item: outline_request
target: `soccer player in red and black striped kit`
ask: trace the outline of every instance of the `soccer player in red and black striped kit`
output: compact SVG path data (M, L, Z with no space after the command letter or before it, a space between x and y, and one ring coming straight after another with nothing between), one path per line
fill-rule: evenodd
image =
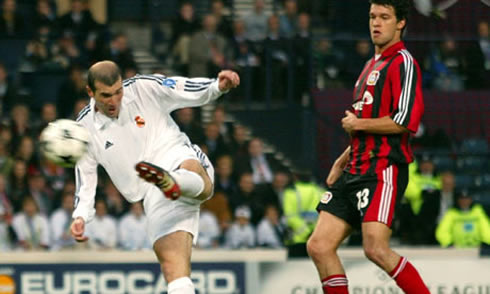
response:
M424 109L421 85L421 73L418 65L407 50L401 40L401 36L406 24L409 7L409 0L371 0L369 27L372 41L375 47L375 56L368 61L356 83L354 91L353 111L346 111L341 125L351 137L351 144L335 162L326 180L329 189L323 196L318 206L319 218L317 225L307 244L308 252L315 264L319 273L324 292L329 294L348 293L348 285L346 275L337 253L338 247L353 229L360 228L362 232L364 250L366 257L388 273L406 294L421 294L430 293L417 271L407 259L394 252L389 246L394 208L397 197L402 197L408 182L408 165L413 159L409 141L410 134L416 132Z

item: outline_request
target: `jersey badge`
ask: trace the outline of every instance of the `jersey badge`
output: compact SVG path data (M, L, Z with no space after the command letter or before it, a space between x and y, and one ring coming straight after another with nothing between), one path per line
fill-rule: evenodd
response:
M333 197L333 195L330 191L326 191L322 196L321 200L320 201L321 203L326 204L330 202Z
M145 126L145 121L142 117L138 116L136 116L134 120L135 120L136 124L139 128L141 128Z
M106 141L105 146L105 148L106 150L114 145L112 142L108 141Z
M168 78L167 78L163 80L162 83L163 86L166 86L170 88L175 88L176 82L175 80Z
M374 86L377 82L379 78L380 74L380 72L376 70L373 70L369 75L367 81L367 85L372 86Z

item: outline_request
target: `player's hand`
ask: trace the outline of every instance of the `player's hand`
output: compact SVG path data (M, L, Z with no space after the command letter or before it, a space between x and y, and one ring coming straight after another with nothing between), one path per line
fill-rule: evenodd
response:
M80 217L78 217L72 222L71 227L71 233L74 239L78 242L83 242L88 240L88 237L84 236L85 225L85 221Z
M359 120L355 114L347 110L345 112L345 116L342 120L342 126L346 132L350 135L355 132L357 125L359 122Z
M238 86L240 84L240 80L239 76L236 72L229 70L222 70L218 75L219 87L220 91L227 91Z

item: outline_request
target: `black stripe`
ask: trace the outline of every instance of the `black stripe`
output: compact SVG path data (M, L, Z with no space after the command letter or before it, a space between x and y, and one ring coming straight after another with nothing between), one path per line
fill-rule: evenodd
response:
M77 122L81 120L82 119L91 111L91 107L89 103L88 105L83 108L79 113L77 116L76 120Z
M202 84L200 85L208 84L212 83L214 80L214 79L212 80L203 82L199 82L188 80L187 79L186 84L188 83L189 84Z
M197 92L205 90L210 87L202 87L204 88L194 89L188 89L184 88L184 91L191 92Z
M186 83L185 88L195 88L206 87L210 87L206 85L187 85Z
M359 99L360 92L362 89L368 75L369 75L370 71L368 70L367 69L364 75L365 76L360 77L358 86L357 86L354 98L355 101L358 101ZM366 64L361 72L363 71L370 65L371 61L370 59ZM362 97L361 98L362 100Z

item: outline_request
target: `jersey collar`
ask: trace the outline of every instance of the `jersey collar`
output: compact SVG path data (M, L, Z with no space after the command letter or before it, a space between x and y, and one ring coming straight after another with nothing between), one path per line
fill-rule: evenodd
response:
M394 55L399 51L406 48L403 42L404 41L399 41L391 46L382 52L384 53L381 54L381 58L386 58Z

